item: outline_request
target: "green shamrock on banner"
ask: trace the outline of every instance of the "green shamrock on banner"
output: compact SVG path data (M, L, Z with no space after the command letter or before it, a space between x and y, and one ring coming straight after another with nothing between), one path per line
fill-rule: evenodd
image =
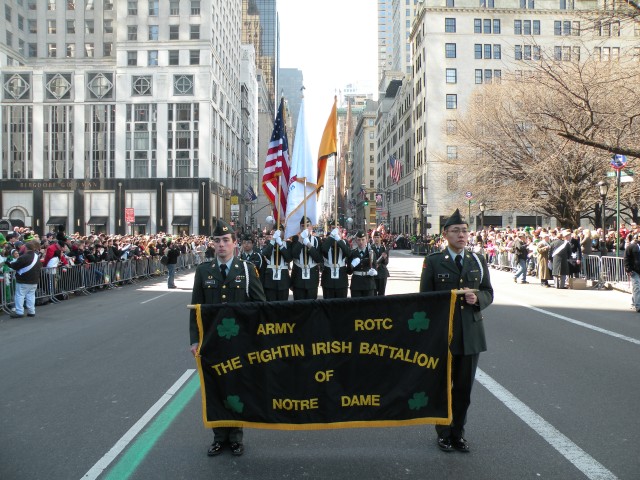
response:
M413 398L408 400L410 410L419 410L419 409L427 406L428 402L428 398L425 392L421 392L417 393L414 393Z
M223 318L221 324L217 326L218 335L228 340L232 337L237 336L239 332L240 327L236 323L234 318Z
M229 395L224 402L224 406L228 409L235 413L242 413L244 406L239 397L240 396L233 396Z
M419 332L423 330L427 330L429 328L430 320L427 316L425 312L415 312L412 318L408 320L409 328L412 331Z

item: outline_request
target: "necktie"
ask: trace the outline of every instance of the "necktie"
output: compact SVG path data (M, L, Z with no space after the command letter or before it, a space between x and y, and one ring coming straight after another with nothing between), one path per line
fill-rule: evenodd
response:
M456 255L455 260L456 266L457 266L459 271L461 272L462 270L462 256L460 255Z
M221 273L224 281L226 279L227 275L227 265L225 264L221 264L220 267Z

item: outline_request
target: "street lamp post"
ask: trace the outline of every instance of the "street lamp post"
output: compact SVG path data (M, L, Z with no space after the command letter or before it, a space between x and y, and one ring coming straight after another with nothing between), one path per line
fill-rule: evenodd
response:
M481 214L481 231L485 230L484 229L484 213L486 208L486 204L482 201L479 203L479 207Z
M601 218L603 233L602 239L606 242L606 208L605 204L606 198L608 192L609 186L608 182L604 181L599 181L597 185L599 189L599 193L601 198Z
M391 233L391 219L390 210L391 192L389 191L386 192L387 210L387 218L388 228L388 232Z

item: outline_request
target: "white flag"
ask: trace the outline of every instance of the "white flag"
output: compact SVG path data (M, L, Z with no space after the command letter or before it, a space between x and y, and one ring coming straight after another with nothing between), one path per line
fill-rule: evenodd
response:
M317 157L312 154L306 129L304 102L304 97L301 103L295 135L291 164L288 196L287 199L285 233L285 239L301 232L300 222L304 214L315 226L318 222L316 185L317 169Z

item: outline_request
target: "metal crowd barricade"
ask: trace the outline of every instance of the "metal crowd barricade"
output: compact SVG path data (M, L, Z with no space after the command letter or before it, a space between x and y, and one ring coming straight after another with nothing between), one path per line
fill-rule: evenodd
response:
M87 295L99 288L109 289L127 283L132 283L137 279L163 275L166 271L165 266L161 264L159 256L155 256L112 262L102 262L86 264L60 266L42 269L36 293L36 300L57 303L68 297L71 293ZM15 292L15 273L13 270L0 274L0 310L10 314L13 307ZM189 252L179 256L178 268L189 268L205 261L204 252Z

